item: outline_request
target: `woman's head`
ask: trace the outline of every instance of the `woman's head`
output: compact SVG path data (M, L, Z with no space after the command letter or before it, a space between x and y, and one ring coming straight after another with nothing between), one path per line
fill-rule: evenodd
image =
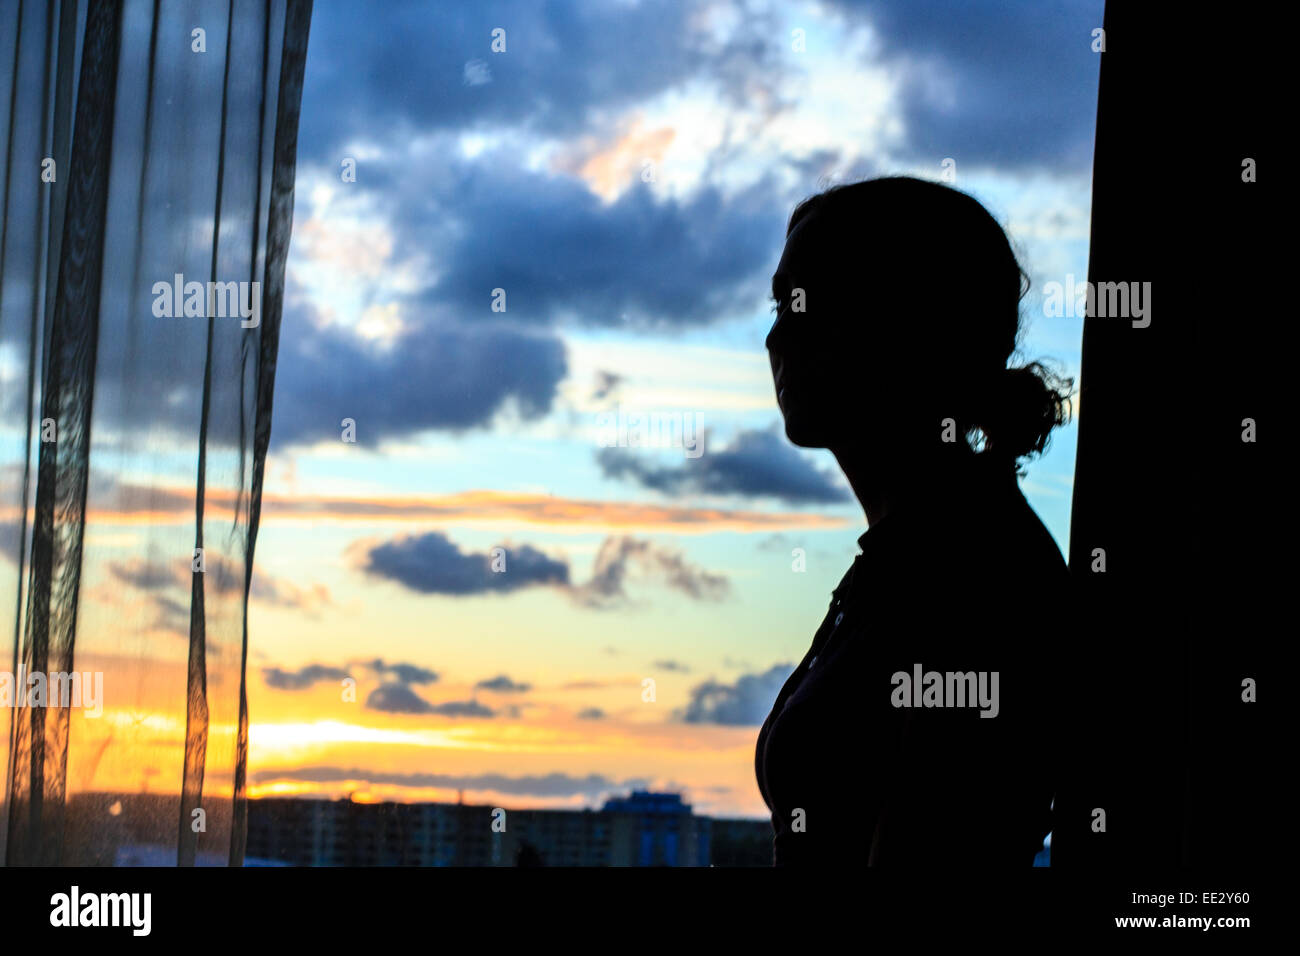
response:
M854 445L919 448L954 433L963 447L967 436L982 435L985 453L1012 461L1044 449L1050 430L1068 418L1070 381L1060 379L1037 363L1009 370L1006 362L1015 349L1027 280L1001 227L974 198L938 183L895 176L835 187L799 203L789 221L785 250L772 281L778 316L766 341L788 437L797 445L839 449Z

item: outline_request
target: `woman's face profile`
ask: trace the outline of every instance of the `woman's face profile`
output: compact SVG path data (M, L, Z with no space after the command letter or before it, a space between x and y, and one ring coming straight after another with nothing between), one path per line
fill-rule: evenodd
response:
M849 310L859 311L862 299L845 295L848 277L834 263L842 257L827 247L822 221L815 212L803 217L789 234L771 284L777 317L766 339L777 401L784 419L787 437L796 445L811 448L830 447L846 435L850 417L855 415L862 426L862 391L868 373L861 367L862 356L856 335L850 335Z

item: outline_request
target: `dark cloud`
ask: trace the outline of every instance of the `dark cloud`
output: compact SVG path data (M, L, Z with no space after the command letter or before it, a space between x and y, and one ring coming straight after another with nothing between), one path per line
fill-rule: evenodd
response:
M426 714L456 717L490 718L496 716L495 711L473 700L465 701L453 701L435 704L426 701L404 684L395 683L382 685L369 694L364 705L368 709L386 713L422 715Z
M775 533L765 537L758 542L756 549L760 551L790 551L794 546L791 539L783 533Z
M443 716L458 717L488 718L497 716L494 710L474 700L466 701L451 701L433 705L429 712ZM511 716L518 716L518 708L511 709Z
M489 425L495 416L509 406L527 421L543 417L550 411L568 367L564 342L548 329L529 329L508 321L461 321L457 314L433 301L412 302L405 317L408 326L394 341L383 344L363 338L347 328L323 323L300 289L287 290L278 354L273 433L277 448L340 438L342 418L354 419L358 446L373 448L378 442L436 429L458 432ZM178 352L173 361L153 364L134 358L127 348L128 336L107 336L100 346L101 373L96 376L96 406L107 409L115 426L139 432L154 431L188 435L200 421L203 375L203 340L188 343L200 321L191 319L192 330L176 325L147 332L159 338L158 353ZM224 413L210 423L210 444L237 447L242 443L237 415ZM8 389L0 397L0 412L12 401ZM406 201L399 189L389 199L396 204ZM105 308L128 309L128 303L106 303ZM427 241L410 238L409 243L422 247ZM153 320L180 323L187 320Z
M189 621L190 613L188 598L193 584L192 556L186 556L168 563L138 559L110 562L106 566L109 573L119 581L147 593L160 611L160 620L173 627ZM329 591L324 585L316 584L303 587L262 570L255 570L248 599L267 605L300 611L314 617L334 602ZM242 592L244 581L239 565L243 562L227 560L210 549L205 552L205 587L208 594L233 595Z
M589 707L581 710L577 713L577 718L584 720L597 720L604 719L606 715L605 711L597 707Z
M170 630L183 632L183 636L188 636L192 621L191 605L188 600L184 601L165 595L153 595L152 599L156 613L153 626L163 630Z
M263 675L267 685L284 690L301 690L323 682L337 682L354 675L354 669L369 670L383 679L392 680L401 685L422 685L439 681L439 674L433 671L413 664L396 662L392 663L377 658L369 661L350 662L346 668L314 663L295 670L287 670L276 667L263 668Z
M733 684L724 684L711 680L692 688L690 702L680 715L686 723L708 723L735 726L761 726L781 688L793 669L792 664L779 664L760 674L743 675Z
M421 788L461 789L543 797L602 796L611 792L647 788L650 782L642 778L633 778L617 781L601 775L592 774L582 777L559 773L513 777L495 773L463 775L423 773L407 774L369 771L360 769L326 766L256 770L251 776L258 784L284 780L290 780L321 784L361 780L372 783Z
M307 689L318 683L337 683L351 676L347 670L318 664L309 664L295 671L272 667L264 668L262 672L265 683L269 686L277 689L294 691Z
M368 552L365 570L374 575L392 580L420 593L462 596L496 592L508 592L535 585L566 585L569 579L569 566L527 545L506 548L505 571L492 571L492 554L463 552L445 534L430 532L422 535L402 537L374 547Z
M657 200L647 185L638 183L607 205L579 180L524 171L504 156L500 162L478 162L453 173L454 187L444 186L447 207L436 206L424 214L440 221L450 216L468 227L440 253L446 264L441 279L419 296L425 308L447 307L462 315L489 314L491 289L505 289L507 316L532 324L574 321L589 325L643 328L668 328L722 321L763 303L770 270L780 251L788 203L767 181L729 198L705 185L688 198ZM422 218L405 226L413 241L432 229Z
M616 447L600 448L596 454L597 463L606 477L628 479L642 486L673 495L685 493L727 494L776 498L792 504L824 504L851 501L850 491L830 472L813 466L776 430L754 430L739 433L728 448L720 450L707 449L701 456L676 467L659 466L636 450Z
M178 586L189 587L192 574L192 568L189 558L182 563L179 560L170 565L142 560L134 560L123 562L109 562L108 567L109 572L120 581L138 589L147 591L172 589Z
M650 541L626 536L611 536L603 542L598 552L591 580L571 590L574 599L585 606L596 608L619 607L628 600L625 584L630 574L661 581L665 585L694 599L719 600L729 593L729 583L725 577L690 565L680 553L662 548Z
M936 166L945 157L956 158L959 176L962 163L992 163L1004 169L1035 166L1086 170L1092 155L1100 55L1091 51L1091 30L1102 26L1103 0L1007 0L994 4L971 3L966 0L927 0L923 2L880 2L876 0L830 0L830 4L856 19L869 21L880 34L883 59L905 76L903 108L909 152Z
M422 535L402 537L368 548L362 568L368 573L394 581L418 593L460 596L510 592L532 586L552 587L569 595L575 602L587 608L606 609L621 606L630 599L625 586L630 579L656 582L698 600L720 600L729 593L729 581L723 576L691 565L681 554L644 539L621 536L606 537L598 551L591 579L581 584L571 583L570 567L565 559L550 557L527 545L507 547L505 571L492 571L492 554L464 552L441 532L429 532Z
M191 626L193 573L190 554L168 563L138 559L108 562L105 567L108 575L145 594L144 606L153 611L152 628L176 632L183 636L188 635ZM243 578L234 572L232 565L210 551L205 556L205 587L208 595L229 596L242 590ZM115 601L121 598L120 592L105 592L106 599Z
M379 442L433 429L460 431L487 424L510 402L525 420L541 417L550 410L560 382L568 372L564 344L550 333L524 330L499 323L481 323L470 326L448 321L420 322L391 346L381 346L338 328L312 328L304 316L310 312L303 305L296 315L286 315L274 408L276 441L288 445L342 437L342 419L354 419L357 445L372 448Z
M313 19L305 79L299 148L302 155L331 159L336 167L349 142L381 141L420 132L520 126L551 135L573 135L615 112L698 77L712 81L732 103L751 102L772 90L773 33L756 11L744 11L732 33L720 40L693 4L520 3L515 0L479 0L471 5L444 6L416 0L390 0L375 5L319 4ZM492 30L505 29L506 52L492 53ZM476 61L477 81L468 83L467 64Z
M389 663L379 658L361 663L366 667L380 676L394 678L398 683L422 685L436 682L441 678L437 672L413 664L397 662Z
M595 374L595 383L591 396L593 400L602 400L610 396L624 381L624 377L615 373L605 370L597 370Z
M388 713L413 714L427 714L433 712L433 705L426 701L404 684L384 684L371 692L366 699L365 708Z
M532 689L532 684L512 681L505 673L496 677L479 681L475 686L476 688L501 693L525 693Z
M6 559L16 564L21 550L21 531L19 521L15 519L6 521L0 521L0 559Z

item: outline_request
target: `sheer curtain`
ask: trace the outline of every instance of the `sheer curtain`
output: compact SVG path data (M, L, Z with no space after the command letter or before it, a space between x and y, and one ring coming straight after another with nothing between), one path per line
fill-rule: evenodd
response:
M244 679L247 644L246 611L269 431L285 264L291 224L299 104L311 0L0 0L0 450L0 718L6 779L0 802L0 856L9 864L240 864L243 857L247 723Z

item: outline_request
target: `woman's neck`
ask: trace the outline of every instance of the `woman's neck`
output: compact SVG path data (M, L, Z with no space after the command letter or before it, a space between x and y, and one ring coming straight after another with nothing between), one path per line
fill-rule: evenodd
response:
M986 469L991 463L983 461L963 442L888 452L859 445L832 450L854 493L863 507L869 527L902 510L929 509L938 504L950 502L966 493L987 474Z

